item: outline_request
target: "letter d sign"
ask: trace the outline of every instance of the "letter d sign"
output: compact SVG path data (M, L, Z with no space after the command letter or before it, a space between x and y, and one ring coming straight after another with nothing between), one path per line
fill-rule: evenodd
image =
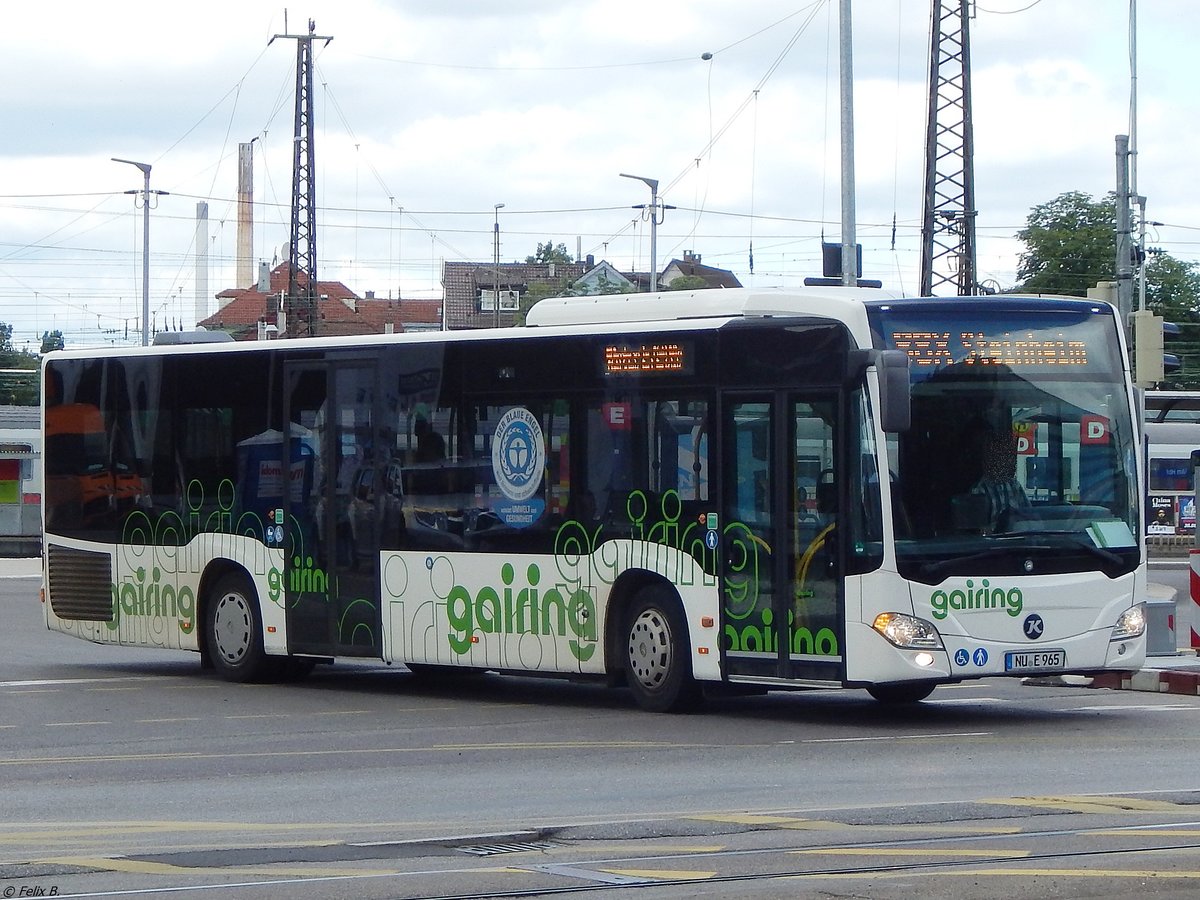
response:
M1080 443L1093 445L1100 444L1107 444L1109 440L1109 423L1107 418L1099 416L1083 416L1080 423L1081 429Z

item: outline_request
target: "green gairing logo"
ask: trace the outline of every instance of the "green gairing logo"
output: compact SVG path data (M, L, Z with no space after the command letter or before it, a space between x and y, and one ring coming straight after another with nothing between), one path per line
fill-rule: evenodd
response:
M149 581L145 567L139 567L132 577L112 585L113 609L112 621L105 624L111 632L117 630L124 617L174 618L182 634L191 634L195 628L196 601L193 591L187 586L177 587L170 583L160 584L161 573L158 567L153 568Z
M554 586L540 593L541 572L537 564L530 564L526 572L527 585L514 588L516 577L515 566L506 562L499 570L503 588L484 585L473 596L469 588L455 584L446 597L447 618L451 630L447 637L450 648L458 655L466 654L472 646L472 635L477 631L484 634L517 634L569 636L568 646L572 655L581 662L589 660L596 650L596 602L586 590L578 589L566 595Z
M981 586L977 587L971 579L966 580L966 590L934 591L930 598L933 618L944 621L950 611L961 612L1001 609L1014 618L1020 615L1023 609L1023 595L1019 588L1007 589L991 585L988 579L982 579Z
M742 651L778 653L780 634L775 626L775 616L771 609L763 609L760 616L760 625L750 620L746 623L739 623L738 627L731 623L726 623L725 630L729 650L735 652ZM789 610L787 624L790 635L790 645L789 650L791 654L836 657L839 653L837 637L833 630L827 627L820 627L815 633L807 626L797 624L793 613Z

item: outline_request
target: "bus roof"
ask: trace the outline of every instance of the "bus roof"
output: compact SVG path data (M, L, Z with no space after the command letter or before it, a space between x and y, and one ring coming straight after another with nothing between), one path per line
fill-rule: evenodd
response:
M928 309L955 306L964 311L974 305L1004 305L1014 309L1077 310L1086 305L1097 311L1112 307L1101 301L1042 295L993 295L986 297L905 297L886 289L834 286L804 286L792 288L743 288L612 295L596 295L543 299L530 309L525 326L388 334L323 336L275 341L226 341L218 340L157 342L150 347L115 347L60 350L42 356L43 367L58 359L190 354L211 354L295 350L318 346L322 348L361 348L398 343L501 340L529 334L610 326L616 330L627 324L632 332L653 329L686 330L715 326L738 318L817 317L843 322L860 347L872 345L866 310L890 306Z
M559 325L593 325L632 322L670 321L682 319L814 314L825 315L852 305L861 306L865 301L896 299L899 295L878 289L847 287L805 287L790 289L711 289L692 291L671 291L654 294L593 295L578 297L548 298L537 303L528 314L527 325L535 327Z

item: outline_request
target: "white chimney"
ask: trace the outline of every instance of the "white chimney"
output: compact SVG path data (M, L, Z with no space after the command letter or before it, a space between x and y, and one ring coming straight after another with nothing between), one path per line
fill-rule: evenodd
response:
M236 286L240 288L249 288L254 284L253 252L253 142L239 143L238 163L237 224L237 253Z
M201 201L196 203L196 226L195 243L196 249L195 268L195 320L197 324L208 316L209 289L208 280L208 257L209 237L208 226L209 222L207 202Z

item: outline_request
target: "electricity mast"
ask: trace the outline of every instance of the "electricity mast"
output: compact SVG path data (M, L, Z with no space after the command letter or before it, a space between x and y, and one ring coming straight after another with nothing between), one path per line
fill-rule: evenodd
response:
M973 178L973 134L971 108L968 0L932 0L932 12L925 165L920 296L933 296L947 284L955 295L975 295L980 293L977 281L975 228L976 216Z
M312 41L323 40L327 46L333 37L315 35L315 22L310 18L307 35L275 34L269 44L277 38L294 39L297 43L294 144L288 287L283 306L287 333L294 337L314 336L317 332L318 320L316 289L316 254L314 132L312 55Z

